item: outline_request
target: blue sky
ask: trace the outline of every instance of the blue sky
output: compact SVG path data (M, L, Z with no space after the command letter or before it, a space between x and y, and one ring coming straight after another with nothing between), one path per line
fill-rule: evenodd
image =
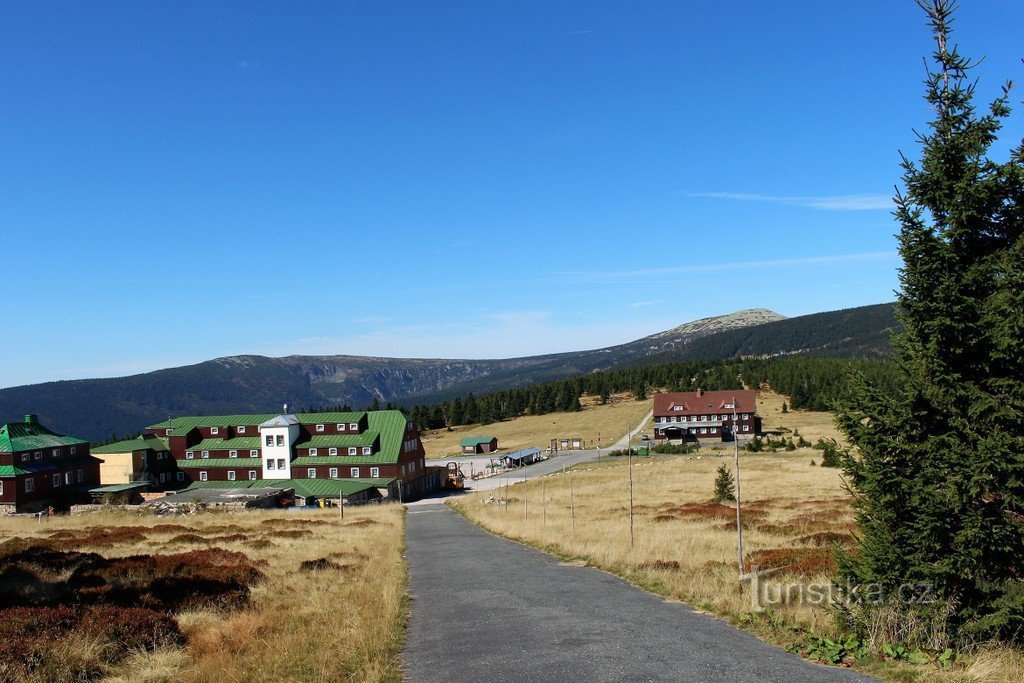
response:
M761 306L790 316L892 300L898 264L889 199L899 179L898 150L916 155L912 128L923 128L930 114L922 98L923 61L933 47L921 13L911 0L860 2L587 2L204 2L6 3L0 33L0 215L6 323L0 332L0 387L63 378L119 375L235 354L345 353L390 356L497 357L590 348L629 340L697 318ZM979 92L987 100L1007 77L1022 80L1024 4L1013 0L964 1L955 34L965 54L984 57ZM1004 132L1007 144L1023 136L1019 118Z

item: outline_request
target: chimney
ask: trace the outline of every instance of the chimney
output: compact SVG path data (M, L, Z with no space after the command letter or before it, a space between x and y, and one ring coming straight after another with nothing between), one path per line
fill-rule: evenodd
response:
M37 414L25 414L24 417L24 424L38 424Z
M288 405L286 402L283 406L283 412L284 414L288 414Z
M704 392L702 388L698 388L696 393L698 397L702 397Z

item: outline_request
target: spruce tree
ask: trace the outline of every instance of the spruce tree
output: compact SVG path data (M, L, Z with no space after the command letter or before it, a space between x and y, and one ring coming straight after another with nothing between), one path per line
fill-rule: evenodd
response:
M735 487L732 473L726 465L722 464L717 470L717 475L714 484L714 492L713 501L718 502L735 501Z
M890 596L885 607L902 609L943 628L951 643L962 644L990 638L1021 639L1024 627L1024 305L1024 144L1014 148L1002 163L988 156L1009 110L1010 83L983 113L974 109L975 83L968 77L974 66L949 39L954 5L947 0L923 2L937 45L926 81L926 98L935 112L926 132L917 135L921 148L920 160L902 159L904 191L895 197L902 265L897 309L903 332L893 338L901 379L896 390L882 392L862 377L856 380L838 415L839 425L855 448L844 457L844 469L854 495L860 545L840 559L840 584L873 589L853 595L852 616L864 624L877 608L867 597ZM901 584L928 586L933 603L921 605L899 598Z

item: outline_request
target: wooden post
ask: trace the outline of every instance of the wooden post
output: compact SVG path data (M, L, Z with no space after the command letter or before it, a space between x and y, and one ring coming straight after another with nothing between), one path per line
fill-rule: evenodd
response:
M574 501L573 488L572 469L570 468L568 473L569 475L570 507L571 509L571 520L572 530L575 531L575 524Z
M523 466L523 483L524 487L523 491L524 497L524 518L528 521L528 491L527 472L525 464Z
M736 489L736 523L738 543L738 566L741 579L745 573L741 516L740 466L738 441L736 433L736 428L737 418L735 396L732 400L733 406L733 423L732 428L734 443L734 450ZM742 592L742 579L739 585L740 594Z

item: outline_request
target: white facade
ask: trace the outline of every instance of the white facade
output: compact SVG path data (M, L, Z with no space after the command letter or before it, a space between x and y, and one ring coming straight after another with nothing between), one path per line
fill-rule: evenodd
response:
M262 457L262 478L271 480L276 479L288 479L292 478L290 467L294 443L298 440L301 430L298 418L294 415L280 415L259 425Z

